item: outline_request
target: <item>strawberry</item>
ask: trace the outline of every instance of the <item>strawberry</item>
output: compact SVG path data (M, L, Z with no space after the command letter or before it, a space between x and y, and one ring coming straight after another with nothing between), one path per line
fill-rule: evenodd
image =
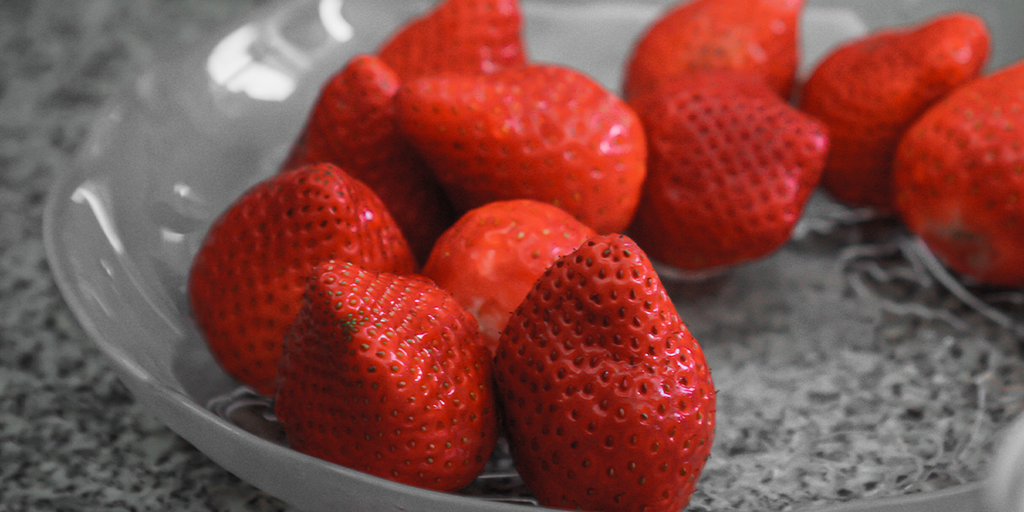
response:
M401 273L413 272L415 261L401 232L379 198L365 185L329 164L320 164L278 174L250 188L218 217L206 235L190 267L187 290L192 313L215 358L231 376L265 394L273 393L283 335L298 313L307 276L319 262L331 259L353 261L368 268Z
M756 78L728 71L703 71L680 77L630 101L644 122L650 154L642 201L629 232L651 257L684 270L699 270L737 264L767 255L786 242L809 197L819 182L828 149L828 136L823 125L787 104Z
M953 89L978 75L988 56L990 40L984 21L977 16L961 13L952 13L936 17L913 27L881 31L843 46L829 55L816 69L802 89L801 109L825 123L829 130L831 146L821 184L838 200L856 206L873 206L884 212L892 211L891 182L892 161L900 137L915 119L929 106Z
M805 0L693 0L681 3L660 16L636 42L629 57L623 87L625 97L629 99L662 80L697 70L710 69L739 71L763 78L777 94L787 99L792 89L798 60L797 36L799 19Z
M379 58L361 55L353 58L344 68L325 83L302 132L283 168L287 169L324 162L332 163L366 184L379 196L399 225L420 262L424 261L437 237L456 219L454 210L428 167L398 132L395 116L394 97L399 87L398 77Z
M297 319L287 333L274 409L290 446L298 451L387 479L433 490L454 491L467 485L481 472L495 445L497 429L490 354L480 342L476 321L441 289L425 278L369 271L352 264L329 261L319 266L310 278Z
M457 208L463 211L497 200L528 198L556 205L599 232L619 231L627 226L636 207L645 172L646 148L641 125L630 107L586 75L564 67L538 64L511 69L490 75L425 77L402 86L397 96L399 127L433 170Z
M1020 288L1024 283L1024 141L1024 61L1020 61L991 75L968 82L931 107L910 127L898 146L893 169L893 186L896 209L909 229L920 236L931 250L950 268L983 283Z
M403 82L423 76L447 73L470 74L490 73L525 64L526 58L521 38L522 16L518 0L445 0L424 15L410 22L399 30L378 49L378 56L396 72Z
M563 210L549 204L524 199L494 202L469 211L439 238L422 272L454 296L457 301L477 318L485 343L493 350L510 314L520 303L534 283L558 256L572 251L596 233Z
M633 241L622 235L601 235L588 240L575 252L562 256L541 277L512 316L501 337L495 363L496 384L512 456L520 475L543 505L587 510L675 512L687 504L711 449L715 422L715 391L702 350L679 318L650 262Z

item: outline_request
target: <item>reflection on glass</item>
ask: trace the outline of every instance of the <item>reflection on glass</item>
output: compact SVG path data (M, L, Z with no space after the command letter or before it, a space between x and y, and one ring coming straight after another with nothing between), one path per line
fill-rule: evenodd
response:
M189 198L192 194L192 188L188 184L179 182L173 185L173 189L175 194L179 197L184 198Z
M253 24L247 24L237 29L222 40L211 53L207 62L207 71L215 83L234 93L243 93L256 100L269 101L282 101L288 98L295 89L295 79L285 70L268 61L269 52L255 52L261 31Z
M216 45L207 60L206 67L213 84L230 93L241 94L258 101L283 102L296 90L298 77L311 67L322 54L338 43L345 43L354 37L354 29L342 15L343 0L318 0L315 11L311 8L297 13L282 13L261 23L246 24L233 31Z
M182 242L185 238L184 234L173 231L166 228L160 228L160 234L162 239L166 242L172 244L177 244Z
M105 207L104 201L101 196L102 192L99 185L92 181L85 181L72 193L71 200L78 204L87 204L90 208L100 227L107 239L112 249L119 255L123 255L125 251L123 243L118 233L112 217Z
M320 20L324 28L331 37L339 42L346 42L352 39L354 33L353 28L342 16L342 8L343 0L320 0L318 12Z

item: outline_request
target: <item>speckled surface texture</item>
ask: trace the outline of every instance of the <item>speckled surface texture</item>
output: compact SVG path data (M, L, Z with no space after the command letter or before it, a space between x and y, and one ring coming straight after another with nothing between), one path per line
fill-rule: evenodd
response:
M89 341L60 296L48 270L41 238L43 204L52 179L66 170L100 105L115 91L127 84L166 45L186 44L201 38L223 22L265 2L250 0L139 1L131 0L3 0L0 4L0 511L238 510L285 511L287 506L229 474L165 427L135 403L100 352Z

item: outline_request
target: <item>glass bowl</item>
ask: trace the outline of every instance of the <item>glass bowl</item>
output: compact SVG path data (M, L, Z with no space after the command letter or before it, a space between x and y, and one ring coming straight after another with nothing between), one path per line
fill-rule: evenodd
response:
M287 447L261 399L242 389L217 366L190 318L183 288L190 260L211 220L250 185L274 173L300 128L321 83L355 54L370 52L403 21L428 8L432 2L400 0L295 0L274 3L229 27L207 44L170 55L140 77L98 117L75 165L56 182L49 197L44 226L47 253L59 287L90 336L107 355L137 400L183 437L233 474L305 511L366 510L510 511L533 502L501 449L493 459L486 475L460 494L445 494L404 486L306 456ZM720 395L716 445L690 509L795 509L854 500L844 507L907 507L930 497L951 505L976 499L997 436L1024 405L1023 365L1017 354L1018 331L976 313L929 276L899 228L816 196L790 244L771 257L697 283L677 278L669 268L664 275L682 317L705 348ZM634 39L670 2L523 0L527 49L532 60L569 64L617 91L625 58ZM959 6L986 17L993 35L992 70L1024 56L1024 14L1014 0L963 1L941 0L810 0L802 20L802 77L833 45L878 27L912 22Z

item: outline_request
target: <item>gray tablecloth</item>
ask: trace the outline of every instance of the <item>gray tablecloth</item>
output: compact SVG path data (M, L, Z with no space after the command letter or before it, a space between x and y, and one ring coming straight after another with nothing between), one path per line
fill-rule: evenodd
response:
M264 0L4 0L0 2L0 511L234 510L285 511L286 505L234 477L173 433L137 405L77 323L61 297L48 270L41 238L43 205L52 180L66 170L100 106L117 90L123 87L167 45L188 45Z

